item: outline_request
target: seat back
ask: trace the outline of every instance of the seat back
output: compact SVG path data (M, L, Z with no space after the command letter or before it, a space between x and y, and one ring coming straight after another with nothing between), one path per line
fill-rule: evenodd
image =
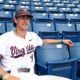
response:
M62 34L62 39L69 39L73 41L74 42L80 42L80 31L63 31Z
M74 43L74 45L73 46L69 48L71 57L74 58L78 58L76 59L80 60L80 43Z
M38 47L36 50L36 63L37 63L46 67L47 67L46 73L50 75L55 75L67 77L73 79L71 80L76 80L76 61L74 60L69 60L69 53L67 48L66 45L62 44L48 44L50 45L45 45L41 47ZM38 70L40 70L39 68ZM42 72L41 74L43 74Z
M0 22L0 34L2 34L6 32L5 25L5 23L4 22Z
M59 32L55 32L57 31L53 32L39 32L39 36L43 39L58 39L59 37Z
M69 56L68 51L66 46L62 44L50 44L48 45L43 45L42 47L38 47L36 50L36 54L37 62L41 64L46 65L48 61L49 62L53 62L57 61L58 62L66 60L70 59L69 58Z
M75 31L75 25L72 23L56 23L56 31L60 31L58 32L62 33L62 31Z
M37 33L38 35L39 33L40 32L54 32L55 30L54 25L52 21L46 22L35 22L34 20L33 25L33 31Z

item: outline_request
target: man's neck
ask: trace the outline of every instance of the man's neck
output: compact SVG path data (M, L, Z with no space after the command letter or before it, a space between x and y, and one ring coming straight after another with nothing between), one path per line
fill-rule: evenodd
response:
M14 32L16 36L18 36L25 39L26 33L28 32L24 31L21 31L16 29Z

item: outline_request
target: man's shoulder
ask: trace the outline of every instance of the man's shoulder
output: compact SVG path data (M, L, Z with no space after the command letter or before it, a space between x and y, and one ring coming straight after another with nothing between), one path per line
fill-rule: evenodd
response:
M8 36L12 35L12 31L10 31L5 33L1 35L0 36L1 38L10 37Z
M28 32L29 35L38 35L34 32Z

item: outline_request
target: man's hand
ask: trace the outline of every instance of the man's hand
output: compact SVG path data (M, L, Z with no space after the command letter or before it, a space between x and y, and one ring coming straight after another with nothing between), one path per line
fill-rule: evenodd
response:
M62 40L64 44L65 44L71 47L72 45L73 47L73 42L70 40Z

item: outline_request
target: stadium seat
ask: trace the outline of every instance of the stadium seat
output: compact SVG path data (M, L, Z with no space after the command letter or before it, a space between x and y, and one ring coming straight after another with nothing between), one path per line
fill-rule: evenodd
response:
M56 31L60 31L58 32L62 33L62 31L75 31L75 25L72 23L58 23L54 24L56 25Z
M6 32L5 25L5 23L4 22L0 22L0 34L2 34Z
M16 9L15 5L10 5L6 4L2 6L3 11L15 11L15 7Z
M69 48L70 52L71 58L76 58L78 62L77 69L77 75L80 79L80 43L74 43L73 47L71 47Z
M80 16L79 18L80 14L76 13L75 14L73 13L69 13L71 14L66 14L66 19L70 20L72 22L80 22Z
M10 11L0 11L0 21L12 21L12 15Z
M34 12L45 12L47 10L42 6L31 6L31 10Z
M76 5L71 3L71 2L68 4L66 4L66 7L72 8L76 7Z
M72 10L74 13L78 13L79 15L80 11L80 8L72 8Z
M0 0L0 4L4 4L4 0Z
M29 5L30 7L31 3L30 1L26 1L24 0L22 1L23 0L19 1L19 5L24 6L28 6Z
M59 11L63 13L71 13L71 11L72 13L71 8L61 7L63 8L59 8Z
M47 12L52 13L58 13L59 11L57 7L51 6L47 6L46 9Z
M65 7L65 4L63 3L55 3L54 5L57 7Z
M5 4L9 4L16 5L18 4L18 1L16 0L6 0Z
M63 13L49 13L49 15L50 19L51 19L56 22L66 21L65 16L65 14Z
M13 23L6 23L7 32L15 29L15 26L14 28Z
M76 23L76 30L79 31L80 31L80 23Z
M18 5L16 6L17 10L19 8L25 8L29 10L30 12L31 8L29 5Z
M48 19L48 13L44 12L33 12L32 15L33 15L33 19Z
M53 3L51 2L44 2L44 6L48 7L51 6L53 7Z
M70 53L72 58L77 58L77 60L80 60L80 43L74 43L74 45L73 46L68 49L70 49Z
M44 3L47 3L48 1L48 3L53 1L51 0L43 0Z
M39 32L39 36L43 39L58 39L59 37L59 32L55 32L57 31L53 32Z
M41 1L32 1L32 5L35 6L42 6L42 5Z
M80 31L62 31L62 39L69 39L73 41L74 42L80 42Z
M33 31L37 33L38 35L40 31L41 32L54 32L55 30L55 29L54 25L52 21L44 22L38 22L34 21L33 24Z
M76 59L70 59L69 57L69 53L67 48L66 45L62 44L51 44L47 45L43 45L42 47L38 47L36 50L36 64L37 74L42 75L46 74L50 75L54 75L66 77L73 79L71 80L76 80L76 63L77 65Z
M67 4L71 3L70 2L70 0L63 0L62 3Z

